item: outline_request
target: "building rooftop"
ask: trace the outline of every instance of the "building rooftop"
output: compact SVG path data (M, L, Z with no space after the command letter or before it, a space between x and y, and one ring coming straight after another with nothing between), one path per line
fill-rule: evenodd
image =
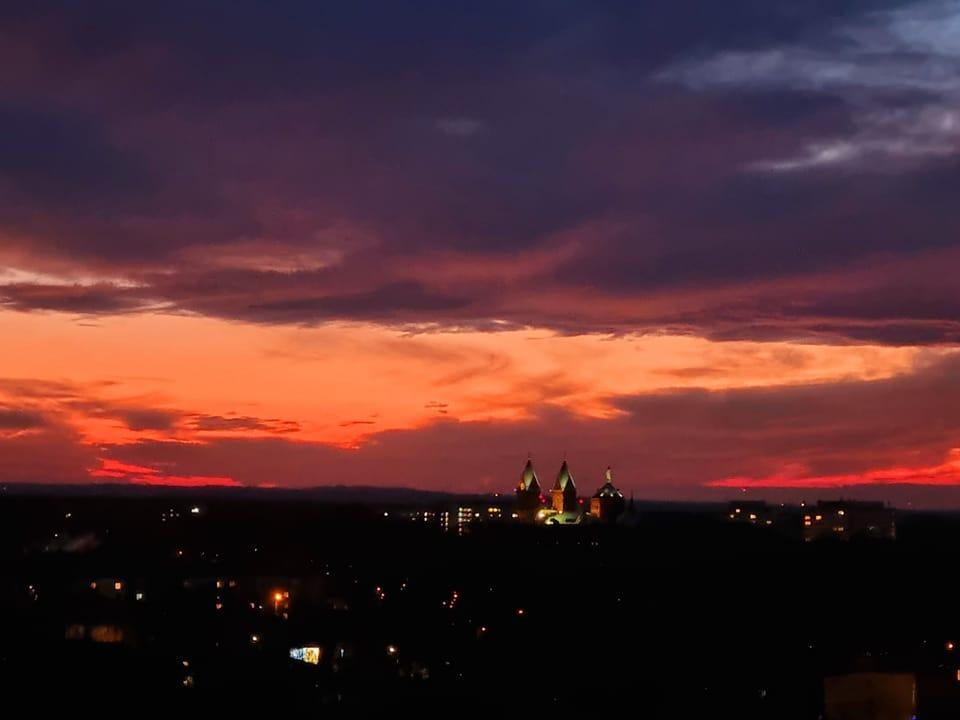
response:
M596 492L593 497L600 498L623 498L622 492L614 486L612 478L612 468L608 467L605 473L605 482Z

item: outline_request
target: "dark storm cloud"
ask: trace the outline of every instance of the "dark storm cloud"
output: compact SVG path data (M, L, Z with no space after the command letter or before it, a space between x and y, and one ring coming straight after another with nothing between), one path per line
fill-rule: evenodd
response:
M951 104L959 89L935 67L951 68L959 53L931 19L950 9L945 3L861 1L657 2L276 3L61 3L3 8L0 126L0 244L29 269L68 264L111 283L0 283L0 303L8 307L94 314L163 309L270 323L307 323L338 319L464 327L541 325L567 332L679 329L715 337L805 337L829 341L956 342L948 311L960 296L956 289L939 291L940 312L924 303L901 303L913 284L848 288L826 287L820 300L790 290L799 278L868 265L878 256L914 258L956 247L960 218L953 204L960 185ZM726 299L703 309L605 313L590 308L602 299L657 308L685 307L691 290L723 290ZM323 265L274 271L271 255L325 253ZM783 279L785 288L751 305L755 284ZM513 257L527 276L504 279L501 268ZM540 252L557 259L535 268L528 255ZM260 247L244 262L231 247Z
M264 0L196 3L180 0L140 7L115 0L100 0L82 5L63 0L36 5L5 6L0 15L8 24L55 27L71 56L98 59L143 46L160 46L209 60L224 58L207 73L197 73L198 81L222 82L229 67L236 67L232 81L239 85L252 69L266 75L290 62L328 61L336 63L324 79L364 69L381 71L386 58L402 69L423 70L440 56L456 67L506 58L557 38L569 37L577 54L607 61L644 58L660 61L678 52L785 42L846 16L905 3L890 0L837 0L808 2L800 6L784 1L760 3L753 0L736 0L721 7L692 0L652 0L641 5L627 0L534 2L517 3L510 0L489 0L485 2L414 2L400 5L382 0L358 0L352 3L320 4L306 0L286 1L281 9ZM290 78L284 86L305 80Z
M44 108L0 102L0 177L21 193L38 198L49 207L59 207L87 202L103 203L118 202L152 190L148 171L131 155L124 153L111 141L102 127L92 118ZM5 214L12 211L8 206Z

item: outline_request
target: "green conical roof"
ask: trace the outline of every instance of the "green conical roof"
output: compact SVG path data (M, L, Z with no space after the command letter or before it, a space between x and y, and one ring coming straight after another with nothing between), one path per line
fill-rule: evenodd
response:
M539 491L540 485L538 478L532 464L532 460L528 458L521 477L520 489L527 490L534 490Z
M575 484L566 460L564 460L558 473L553 490L566 490L568 485L573 489L575 489Z

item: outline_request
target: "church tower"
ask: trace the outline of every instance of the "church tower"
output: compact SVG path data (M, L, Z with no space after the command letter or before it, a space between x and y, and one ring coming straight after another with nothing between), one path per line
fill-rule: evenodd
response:
M531 459L528 459L516 489L518 514L523 518L532 519L541 504L542 490Z
M570 471L566 460L564 460L557 476L555 484L552 490L552 506L555 511L559 513L575 513L578 509L578 501L576 488L573 477Z
M609 466L606 471L605 482L591 498L590 507L590 514L599 520L608 521L613 521L625 511L625 500L621 491L613 485L612 470Z

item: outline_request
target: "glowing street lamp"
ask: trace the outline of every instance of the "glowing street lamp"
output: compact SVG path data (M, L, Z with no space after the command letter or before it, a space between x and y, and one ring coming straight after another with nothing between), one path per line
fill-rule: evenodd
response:
M290 595L289 591L276 590L272 593L271 598L273 600L275 613L279 613L281 609L281 604L288 600Z

